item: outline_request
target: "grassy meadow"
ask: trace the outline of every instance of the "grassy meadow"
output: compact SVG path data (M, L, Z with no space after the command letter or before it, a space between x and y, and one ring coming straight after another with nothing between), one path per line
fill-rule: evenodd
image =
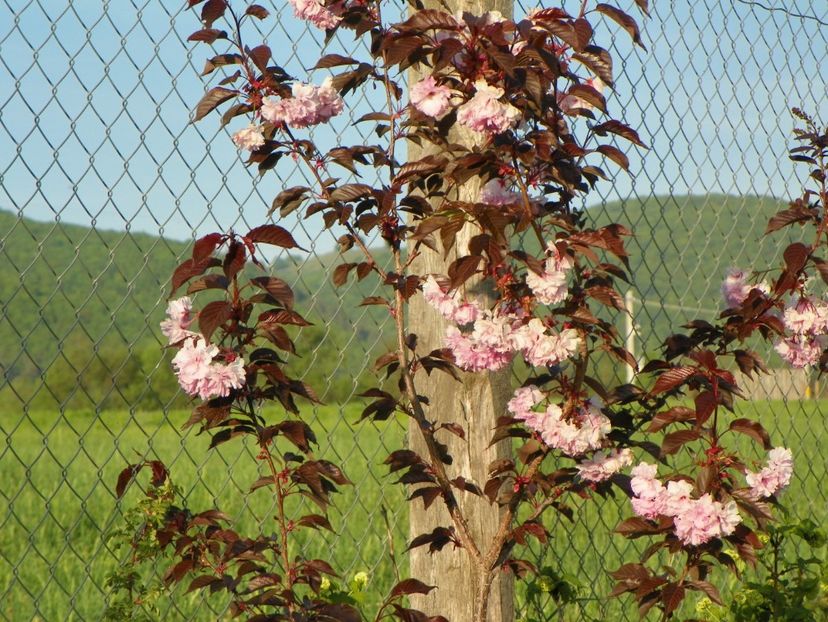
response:
M7 509L0 514L0 620L99 620L105 605L104 579L121 559L103 536L119 523L120 509L136 501L138 492L131 489L120 504L113 498L114 483L121 468L144 457L161 459L171 467L173 479L186 496L186 505L195 512L217 506L235 518L237 530L251 529L273 509L265 490L241 495L257 477L257 463L237 441L207 452L208 438L178 431L188 413L84 413L7 413L0 414L0 428L7 440L0 452L0 497ZM402 488L382 485L388 470L381 464L388 453L404 443L403 423L392 420L379 425L358 422L359 406L318 408L308 420L320 439L318 455L341 465L355 486L342 488L330 517L338 535L314 533L303 545L305 555L331 557L336 569L346 578L361 570L370 574L366 605L370 614L395 580L395 572L405 573L406 507ZM550 515L547 520L555 535L546 550L533 552L543 557L540 563L560 569L577 587L579 601L560 610L550 601L531 614L534 619L572 621L637 619L627 601L602 599L612 586L605 572L635 558L633 546L646 547L646 541L631 543L610 531L622 515L629 516L629 505L621 498L604 502L578 501L574 524ZM821 449L828 434L828 401L747 403L742 407L745 414L757 414L779 444L783 437L796 456L796 478L783 500L797 516L827 522L825 478L828 450ZM182 590L161 602L162 620L220 620L225 601L217 596L206 600L198 593L184 595ZM391 539L399 568L395 569L389 552ZM391 534L385 527L382 511L387 511ZM525 592L519 588L519 603L525 603Z

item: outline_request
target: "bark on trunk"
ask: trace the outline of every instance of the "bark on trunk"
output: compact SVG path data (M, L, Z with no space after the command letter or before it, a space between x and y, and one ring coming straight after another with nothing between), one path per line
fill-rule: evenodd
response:
M418 392L430 398L426 411L429 421L459 423L466 432L465 441L447 432L440 433L439 440L447 444L454 461L447 469L451 478L462 476L482 488L486 481L488 463L512 454L509 440L489 446L497 417L505 413L505 406L510 397L510 369L495 373L462 374L462 383L437 370L428 377L422 371L416 376ZM467 553L449 546L431 556L426 547L415 548L410 555L411 576L437 587L428 596L412 597L412 605L430 615L444 615L451 622L484 622L475 618L474 605L480 579ZM500 510L483 498L458 490L458 499L480 550L484 553L497 528ZM419 296L411 300L408 319L410 330L418 336L418 351L425 352L441 347L447 322ZM447 258L426 248L411 269L418 274L446 274L448 265L459 256L467 254L469 240L477 231L467 226L457 234L454 247ZM511 575L498 573L492 585L487 622L512 622L514 618L514 583ZM419 500L410 506L410 538L432 531L436 526L451 526L452 522L444 506L438 500L426 511ZM508 0L479 0L472 2L447 0L451 11L466 11L478 15L488 11L498 11L508 17L512 15L512 2ZM480 188L479 180L473 178L460 189L457 199L476 201ZM410 448L423 456L428 454L413 420L409 430ZM470 146L476 138L475 133L458 130L452 139ZM468 281L465 292L471 297L487 298L474 281ZM409 143L409 160L417 159L428 153ZM434 0L426 2L426 8L444 8ZM413 81L421 77L412 73L409 78Z

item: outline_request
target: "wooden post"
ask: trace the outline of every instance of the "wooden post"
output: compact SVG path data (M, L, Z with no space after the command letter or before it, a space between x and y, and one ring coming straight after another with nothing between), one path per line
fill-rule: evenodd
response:
M508 439L489 447L497 417L506 414L506 402L511 398L510 377L512 371L508 368L499 372L462 374L462 383L437 370L429 376L421 372L417 375L418 392L428 397L427 416L430 421L458 423L465 430L466 440L445 432L439 434L439 440L447 444L454 463L447 468L451 478L462 476L482 488L487 478L487 467L492 461L511 455L511 444ZM411 576L438 587L427 596L412 597L412 605L430 615L444 615L451 622L485 622L474 618L473 606L479 578L466 552L449 546L431 556L426 547L415 548L410 555ZM415 296L409 308L408 322L410 331L418 336L418 351L425 353L442 346L447 322L419 296ZM497 528L500 510L485 499L458 490L458 499L481 552L485 552ZM411 269L418 274L446 274L448 265L459 256L468 254L468 243L476 231L470 226L457 233L454 247L447 257L423 247L423 253ZM487 622L512 622L514 618L514 581L510 574L499 572L492 586ZM410 538L432 531L437 526L451 526L452 522L444 506L437 501L426 511L419 500L410 505ZM514 8L511 0L449 0L445 3L450 11L465 11L477 15L496 10L510 18ZM457 200L477 201L481 184L478 179L471 179L458 191ZM419 431L413 420L409 430L410 448L421 455L428 455ZM451 141L468 145L480 140L476 133L459 129L453 130ZM478 290L479 281L470 280L464 289L468 297L488 300L487 292ZM409 142L409 161L422 157L428 153ZM428 0L425 8L446 9L439 1ZM422 76L412 72L409 77L413 82Z

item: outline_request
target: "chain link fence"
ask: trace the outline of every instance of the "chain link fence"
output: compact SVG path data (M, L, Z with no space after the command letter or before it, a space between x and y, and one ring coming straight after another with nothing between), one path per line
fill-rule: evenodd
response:
M304 173L290 160L263 178L245 167L216 119L190 125L188 113L204 88L199 76L207 49L185 43L199 21L178 2L0 1L0 308L0 365L4 374L0 388L0 500L0 619L99 620L106 604L106 576L123 558L106 536L120 524L122 510L112 494L117 473L140 456L164 459L191 507L221 506L245 526L255 525L273 508L245 492L254 477L248 448L207 452L205 438L181 430L188 405L177 392L159 334L171 270L196 235L262 223L278 187L302 184ZM769 214L800 190L804 175L785 158L794 123L788 109L796 105L828 121L824 68L828 63L828 5L803 0L773 4L725 0L685 3L656 0L643 27L648 51L632 50L624 34L613 48L619 80L609 104L652 148L631 155L631 172L605 184L587 203L595 222L618 221L633 229L634 285L630 294L635 320L630 337L640 355L653 351L677 320L716 316L720 278L727 267L760 268L774 263L780 242L761 238ZM381 485L383 458L405 440L402 424L357 424L358 408L345 406L371 378L366 371L383 348L388 319L356 305L372 286L333 289L324 274L336 260L335 234L314 221L287 221L306 253L273 257L273 270L297 290L298 305L316 325L298 337L306 358L296 364L328 405L305 411L321 442L322 455L342 465L356 483L341 495L332 520L340 533L326 542L307 542L308 552L329 546L345 578L366 570L378 594L403 570L406 511L401 489ZM523 593L523 610L539 619L624 619L627 610L603 598L610 586L603 573L629 550L629 542L609 535L622 500L579 509L573 538L536 552L542 563L561 563L575 586L578 602L559 614L553 602ZM796 514L826 520L826 493L820 486L827 456L819 449L827 427L819 383L779 371L751 390L748 405L797 455ZM285 3L274 6L262 34L287 72L302 78L325 46L321 34L303 26ZM215 619L224 615L222 602L180 594L161 602L159 619ZM355 144L373 142L352 120L371 109L371 92L349 100L350 116L318 131L317 139ZM355 52L345 32L327 44L326 52ZM595 36L604 42L615 35L612 25L601 25Z

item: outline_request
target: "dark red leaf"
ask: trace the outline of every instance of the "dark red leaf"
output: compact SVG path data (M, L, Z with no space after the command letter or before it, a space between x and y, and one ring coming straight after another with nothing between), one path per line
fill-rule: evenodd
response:
M437 586L430 586L414 578L408 578L396 584L391 591L389 598L392 599L397 598L401 596L413 594L427 594Z
M214 331L228 320L232 315L233 308L231 304L223 300L208 303L198 314L198 320L200 331L208 342Z
M697 440L699 437L699 432L695 430L679 430L665 435L661 448L661 456L670 455L677 452L687 443Z
M702 391L695 397L694 401L696 412L696 420L699 425L703 425L714 412L718 404L713 392L709 391Z
M117 480L116 487L116 497L121 499L128 485L141 469L144 464L137 464L135 465L130 465L121 471Z
M665 616L669 616L673 612L679 607L685 596L685 589L682 584L676 583L669 583L662 588L662 604L663 602Z
M268 224L259 226L251 229L245 237L255 243L265 243L286 248L300 248L291 234L281 226Z
M224 236L219 233L212 233L202 237L195 241L192 252L192 258L195 263L199 262L211 255L222 241Z
M595 6L595 10L603 14L612 19L628 32L632 38L634 42L646 50L641 39L639 27L633 18L623 11L609 4L600 3Z
M350 57L332 53L323 56L312 69L328 68L345 65L354 65L359 64L360 61Z
M576 97L604 112L607 112L606 105L606 101L603 95L593 87L586 84L578 84L573 86L569 89L568 96Z
M195 111L194 121L198 121L215 109L221 104L237 95L237 91L228 89L221 87L215 87L207 91L197 105Z
M362 198L372 196L373 188L366 184L355 183L351 184L346 184L337 188L332 191L330 196L331 200L337 201L350 202Z
M227 31L209 28L202 29L195 32L190 35L187 40L194 42L204 42L210 44L214 42L218 39L228 39Z
M239 54L226 54L218 55L206 61L205 66L201 74L203 76L211 73L218 67L236 64L242 64L243 60Z
M606 156L625 170L629 170L629 158L619 149L610 145L601 145L597 147L597 151Z
M448 268L448 274L450 281L450 289L455 289L464 283L475 273L482 258L481 256L465 256L459 258L450 264Z
M220 265L220 261L214 258L208 257L201 261L195 262L191 259L186 260L176 268L171 279L171 290L170 295L174 294L179 287L194 277L202 275L208 268Z
M462 27L454 17L447 12L431 9L417 10L409 19L398 27L399 30L413 30L415 31L433 29L440 30L458 30Z
M800 271L805 265L810 254L810 249L805 244L798 242L789 245L785 250L783 254L783 258L789 271L796 273Z
M210 28L214 21L222 17L227 8L227 4L226 0L207 0L201 11L201 18L206 27Z
M266 45L260 45L249 51L249 56L253 63L260 71L265 72L272 55L271 49Z
M653 395L670 391L682 385L691 377L696 374L696 368L687 366L670 369L662 373L658 378L650 392Z
M639 146L646 148L646 146L641 140L637 132L628 126L616 120L610 120L593 127L592 131L600 136L604 136L608 133L612 133L620 136Z
M729 430L746 435L752 438L757 442L762 445L765 450L769 450L772 446L769 434L759 422L744 418L739 418L730 423Z
M586 46L583 50L573 54L572 58L588 68L604 82L608 85L612 86L613 82L612 68L613 68L612 60L608 52L604 49L597 46Z
M337 266L334 270L332 276L332 283L338 287L344 285L347 281L348 275L351 270L358 265L355 263L345 263Z
M720 606L724 604L717 588L707 581L694 580L686 581L686 585L691 589L702 592L707 595L710 600Z
M251 4L246 9L245 13L254 17L261 20L265 19L269 14L268 10L262 6L257 4Z
M653 418L648 429L649 433L657 432L664 428L668 425L672 423L691 420L695 417L695 410L684 407L675 407L673 408L656 414Z

